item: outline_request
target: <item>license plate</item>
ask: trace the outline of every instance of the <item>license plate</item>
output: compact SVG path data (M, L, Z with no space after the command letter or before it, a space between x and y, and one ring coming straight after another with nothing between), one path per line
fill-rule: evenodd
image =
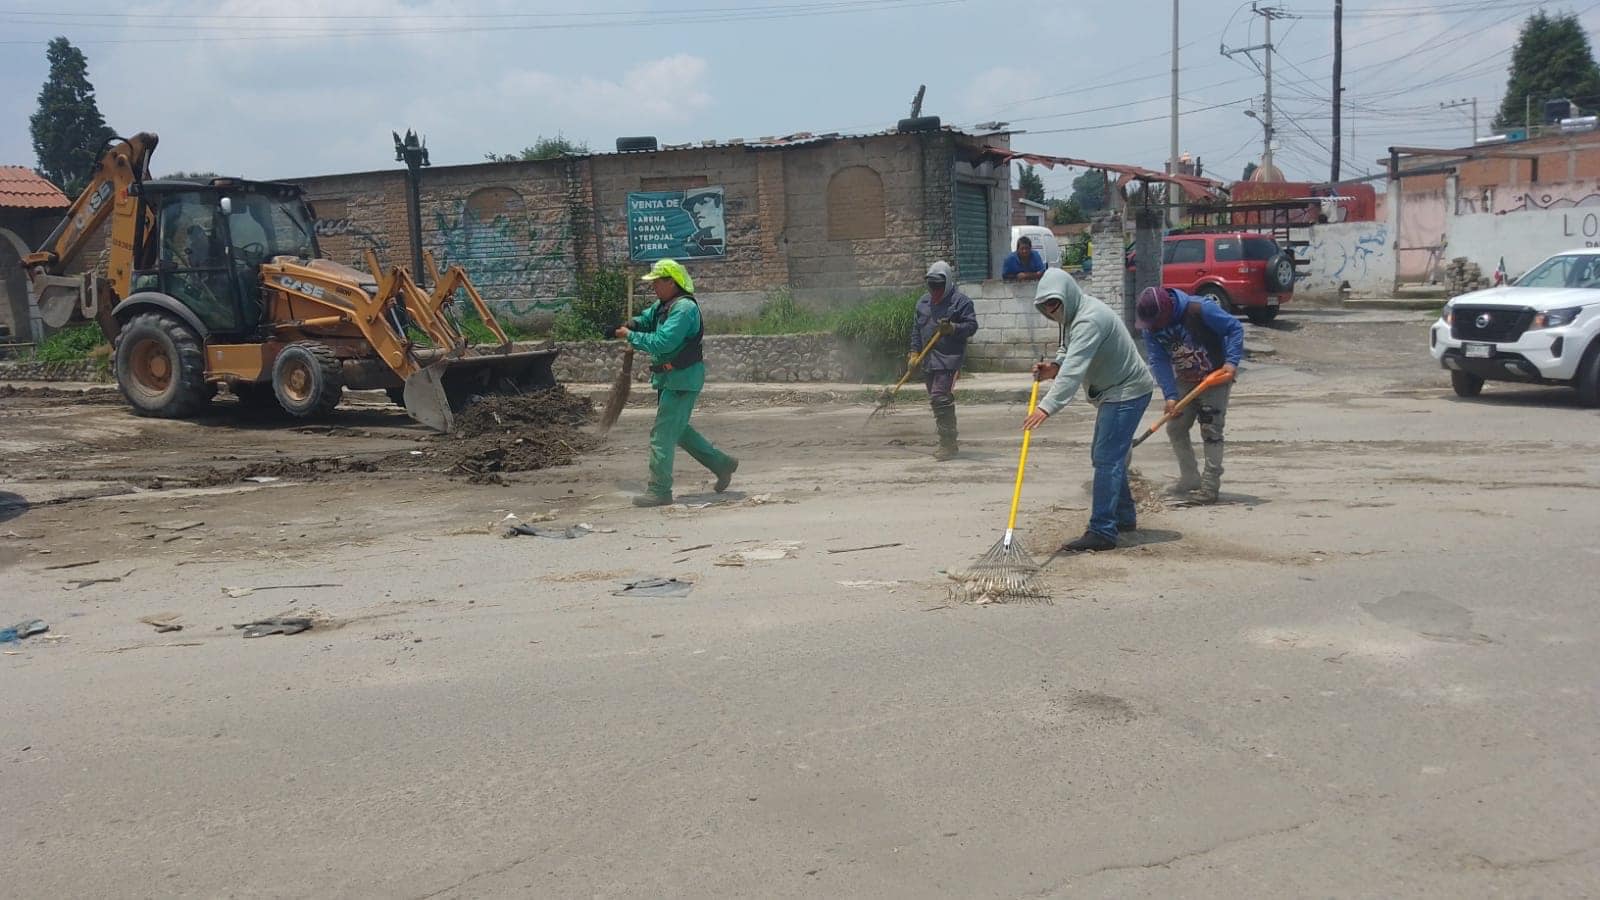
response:
M1482 343L1466 343L1464 346L1464 355L1468 358L1479 358L1486 359L1492 357L1495 345Z
M1269 296L1267 299L1267 305L1270 307L1276 307L1280 305L1280 298L1275 296Z

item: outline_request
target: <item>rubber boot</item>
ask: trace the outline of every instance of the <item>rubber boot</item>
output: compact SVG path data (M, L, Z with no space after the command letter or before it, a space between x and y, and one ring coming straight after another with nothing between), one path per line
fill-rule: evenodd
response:
M940 462L955 458L959 451L957 422L954 398L940 397L931 401L940 442L934 458Z

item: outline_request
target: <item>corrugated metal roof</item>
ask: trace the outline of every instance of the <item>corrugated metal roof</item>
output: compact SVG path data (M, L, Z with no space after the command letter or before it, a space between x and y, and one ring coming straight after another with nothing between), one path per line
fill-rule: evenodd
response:
M70 201L62 191L49 181L25 166L0 166L0 208L65 209L71 205Z

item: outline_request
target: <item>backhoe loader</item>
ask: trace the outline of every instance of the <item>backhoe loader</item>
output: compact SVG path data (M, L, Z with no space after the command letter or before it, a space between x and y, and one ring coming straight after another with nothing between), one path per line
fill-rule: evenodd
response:
M519 393L554 387L554 350L512 353L512 343L459 265L439 273L430 254L425 257L433 290L424 290L403 265L383 270L374 252L366 253L367 273L319 256L312 213L296 185L225 178L200 181L151 179L148 167L158 136L143 133L110 141L91 181L41 248L24 258L32 290L46 323L58 327L77 315L98 322L114 346L116 383L136 414L179 419L199 412L224 384L245 404L279 407L298 418L326 415L339 402L343 389L383 389L416 420L439 431L452 431L455 414L479 395ZM107 219L110 224L104 273L63 274ZM496 348L468 344L456 305L461 294L500 343Z

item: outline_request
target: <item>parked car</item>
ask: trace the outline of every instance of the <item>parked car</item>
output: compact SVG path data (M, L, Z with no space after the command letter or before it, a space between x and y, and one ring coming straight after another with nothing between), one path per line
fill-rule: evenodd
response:
M1209 234L1172 234L1163 240L1162 286L1213 298L1229 311L1260 325L1275 319L1281 306L1292 300L1295 275L1295 259L1268 236L1247 231ZM1126 254L1130 271L1134 265L1134 254Z
M1553 255L1507 285L1460 295L1450 300L1430 332L1430 352L1450 374L1454 393L1465 398L1479 395L1486 380L1573 386L1586 406L1600 406L1600 249L1583 249Z

